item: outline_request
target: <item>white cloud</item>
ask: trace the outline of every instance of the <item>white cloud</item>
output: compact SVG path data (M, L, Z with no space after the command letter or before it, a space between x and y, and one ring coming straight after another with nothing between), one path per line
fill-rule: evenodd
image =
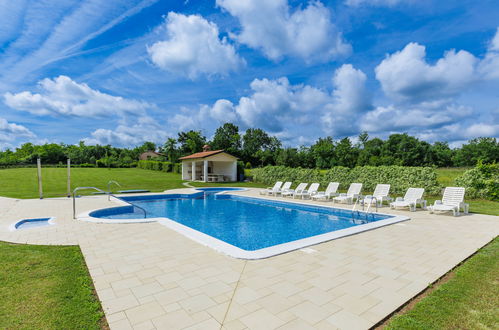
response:
M234 36L239 42L260 50L270 59L277 60L286 55L300 57L307 61L324 61L347 55L351 50L351 46L344 41L341 34L331 20L331 13L320 1L311 1L304 9L298 8L292 12L286 0L216 0L217 5L226 10L233 16L238 18L242 28L240 33Z
M384 107L380 106L369 112L360 119L360 129L375 133L390 131L411 131L415 132L425 128L436 128L451 124L463 119L467 118L473 114L472 108L453 104L443 104L440 102L432 102L428 103L423 103L413 107L399 107L392 105Z
M394 6L405 1L407 2L407 0L346 0L345 3L350 6L354 6L354 7L363 5L372 6L387 6L389 7Z
M303 142L306 136L319 136L322 128L327 134L342 136L357 132L358 115L366 112L371 108L370 95L367 91L365 85L366 77L364 73L350 65L343 65L334 73L332 92L322 90L313 86L300 84L292 85L287 78L283 77L275 80L265 79L254 79L250 85L251 92L247 95L241 97L237 103L222 99L217 100L212 106L202 105L197 110L183 109L182 113L176 115L169 120L170 124L178 130L195 129L202 127L207 127L207 123L217 125L227 122L235 123L243 129L254 127L261 128L273 134L287 138L293 136Z
M335 88L333 92L333 101L326 106L327 111L322 117L323 125L326 133L342 135L356 131L358 123L358 115L364 113L372 107L370 94L365 85L367 77L361 70L355 69L351 64L345 64L336 70L333 79L333 84Z
M15 40L2 50L2 60L0 64L0 88L7 90L16 82L23 81L30 74L50 63L79 54L82 47L89 41L101 35L115 26L157 2L158 0L131 1L127 0L95 0L89 1L67 0L65 1L31 1L25 9L21 27L17 29L18 35ZM10 20L4 21L0 20L0 31L10 29ZM20 6L23 1L8 1Z
M425 58L426 54L425 47L416 43L409 43L404 49L386 57L375 69L376 77L381 84L383 91L389 96L398 101L406 101L412 103L444 98L456 95L461 92L472 82L476 79L475 73L478 60L471 54L462 50L457 52L453 50L447 52L433 65L427 63Z
M86 84L82 83L78 83L66 76L62 76L52 79L46 78L39 82L41 93L34 93L27 91L14 94L8 92L4 94L4 103L15 110L24 111L37 115L59 115L83 117L100 117L120 115L125 113L136 114L144 113L145 109L154 107L147 103L134 100L126 99L122 97L109 95L93 89Z
M499 79L499 28L497 28L496 33L492 39L489 44L488 50L480 64L479 69L480 74L486 79Z
M135 124L123 123L119 124L114 130L110 129L98 129L91 133L91 137L82 139L87 145L94 145L98 144L103 145L108 145L108 144L116 146L129 147L135 146L147 141L162 143L170 136L165 130L165 128L153 119L147 116L139 117Z
M216 74L225 75L232 71L236 70L245 62L237 55L233 46L229 44L226 38L219 39L219 31L217 25L197 15L191 15L187 16L180 14L170 12L166 19L166 28L167 40L157 42L147 49L153 63L162 69L169 71L175 74L187 76L192 79L196 78L201 74L212 75Z
M0 118L0 150L5 148L12 147L12 143L20 139L32 139L37 136L27 128L25 126L10 122L9 122L4 118Z

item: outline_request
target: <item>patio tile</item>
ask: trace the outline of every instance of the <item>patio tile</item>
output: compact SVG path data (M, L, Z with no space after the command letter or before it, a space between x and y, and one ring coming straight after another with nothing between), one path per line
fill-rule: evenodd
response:
M251 329L275 329L284 324L284 321L276 317L272 314L263 309L261 309L252 313L241 318L241 322Z
M130 329L132 321L136 327L166 329L180 329L188 327L209 328L225 319L222 329L288 328L345 329L367 329L392 312L446 272L499 234L499 222L497 217L474 214L457 218L433 215L420 211L414 213L381 209L387 213L410 215L411 220L398 225L389 226L313 246L314 253L306 253L298 250L267 259L244 261L225 256L157 223L120 225L116 224L103 225L71 220L71 202L66 199L24 200L13 201L0 197L0 204L7 203L9 208L0 218L0 240L34 244L65 244L80 245L108 321L112 329ZM4 231L12 218L31 217L47 212L57 217L57 225L37 230L14 233ZM78 209L87 210L117 205L103 197L79 199ZM239 193L258 197L258 191L249 190ZM238 282L237 292L233 295Z

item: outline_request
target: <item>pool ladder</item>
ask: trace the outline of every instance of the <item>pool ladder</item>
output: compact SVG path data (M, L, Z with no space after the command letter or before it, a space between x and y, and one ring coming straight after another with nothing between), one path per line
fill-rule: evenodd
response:
M372 215L371 207L372 205L372 201L374 198L375 202L376 212L378 212L378 201L376 197L374 196L372 196L369 205L368 204L366 211L365 209L366 219L370 213ZM358 204L360 204L360 198L361 197L357 198L352 209L352 217L354 217L355 211L357 215L360 219L360 211L358 210L356 210ZM362 211L364 212L365 203L363 201L362 206Z
M145 209L128 201L118 197L111 193L109 188L111 183L114 183L120 186L116 181L111 181L109 182L108 183L108 192L106 192L96 187L89 187L91 186L83 187L78 187L74 189L72 194L73 202L73 219L76 219L76 192L80 190L88 189L92 189L102 193L108 195L108 199L109 201L111 196L117 199L125 202L129 204L133 207L140 209L144 214L144 218L147 218L147 213Z

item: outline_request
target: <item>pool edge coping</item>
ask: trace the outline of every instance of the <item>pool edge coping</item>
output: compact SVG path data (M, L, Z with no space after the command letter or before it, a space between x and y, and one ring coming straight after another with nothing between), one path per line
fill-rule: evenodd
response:
M184 225L169 218L163 217L140 219L106 219L91 217L90 213L104 208L100 208L81 213L77 216L77 220L95 223L114 224L149 223L156 222L202 245L210 248L216 251L237 259L254 260L267 258L319 244L383 227L397 223L410 220L411 218L407 216L375 212L377 214L389 216L389 218L338 230L301 239L264 248L251 251L242 249L197 230ZM307 204L300 200L276 200L279 202L319 208L334 209L335 207L331 205L325 205ZM268 199L263 196L247 196L236 194L233 196L245 197L252 199L259 199L267 201L276 201L273 199ZM131 205L118 198L114 198L114 201L121 205L115 207L126 206ZM205 187L190 188L190 193L184 193L191 195L200 192L195 188L207 188ZM231 195L231 190L218 192L217 194ZM144 194L143 196L160 195L159 193ZM244 188L237 191L247 191L250 189ZM351 210L340 208L346 210L351 211Z

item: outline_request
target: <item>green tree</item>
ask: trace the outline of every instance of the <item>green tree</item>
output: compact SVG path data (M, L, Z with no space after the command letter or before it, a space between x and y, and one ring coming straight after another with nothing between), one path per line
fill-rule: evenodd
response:
M271 144L272 140L270 136L266 132L261 129L257 128L251 128L247 129L242 139L243 141L242 155L245 162L248 161L253 165L257 164L258 160L256 156L258 151L267 149Z
M182 155L190 154L202 151L203 146L206 144L206 138L202 135L201 131L191 130L187 132L182 132L178 133L178 142L180 145L180 151Z
M327 137L325 138L319 138L314 145L311 146L310 150L313 155L315 162L315 167L324 169L332 167L334 163L335 153L335 147L334 142L332 137Z
M454 159L454 164L457 166L475 166L480 161L485 164L490 164L495 162L499 162L499 143L495 138L491 138L481 137L470 140L467 144L465 144L458 150L456 152Z
M222 149L231 154L235 156L239 156L241 147L241 137L239 133L239 128L235 125L231 123L226 123L216 129L212 143L212 148L215 150Z
M177 161L179 156L178 153L177 144L177 140L173 138L168 138L162 148L162 152L167 155L168 160L173 163Z

